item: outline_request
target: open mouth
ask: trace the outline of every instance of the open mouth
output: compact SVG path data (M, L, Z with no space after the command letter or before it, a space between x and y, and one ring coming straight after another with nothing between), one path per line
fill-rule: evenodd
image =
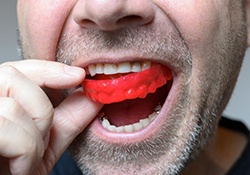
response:
M142 130L153 122L160 112L161 108L165 101L171 88L173 80L171 70L167 67L158 63L149 62L148 60L143 62L126 62L118 64L97 64L88 66L88 75L82 85L85 92L88 97L95 101L105 104L104 106L98 115L101 126L107 131L114 133L134 133Z

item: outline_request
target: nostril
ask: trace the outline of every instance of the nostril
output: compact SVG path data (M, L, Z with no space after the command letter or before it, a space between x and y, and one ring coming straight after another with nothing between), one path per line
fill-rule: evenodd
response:
M148 3L144 3L144 0L136 0L138 1L129 0L123 1L125 0L91 0L89 1L80 1L76 5L73 11L73 18L77 25L83 28L88 29L108 31L117 30L124 28L129 28L138 26L144 26L150 24L154 20L155 12L152 4L146 1Z
M80 23L84 26L86 27L95 26L96 25L94 21L87 19L82 19Z
M116 24L120 25L124 25L125 23L125 25L130 23L131 24L138 24L142 23L143 19L141 16L135 15L128 15L130 16L126 16L121 18L117 20Z
M82 19L77 23L81 24L82 27L96 29L115 30L121 27L126 27L124 26L130 27L138 25L145 25L147 22L144 18L138 15L131 15L116 19L112 18L101 18L98 20L94 21L90 19Z
M139 26L143 26L147 25L153 21L155 14L155 10L152 5L151 1L139 0L134 1L132 0L88 0L82 1L79 0L74 9L72 13L73 18L77 25L83 28L89 29L100 30L108 30L106 31L118 30L122 28L127 28Z

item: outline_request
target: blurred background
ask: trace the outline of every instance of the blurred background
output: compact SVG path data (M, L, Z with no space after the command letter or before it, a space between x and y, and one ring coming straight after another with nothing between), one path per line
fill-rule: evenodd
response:
M16 8L16 1L8 0L1 0L0 3L0 63L7 61L12 61L20 59L18 55L19 55L17 40L17 31ZM250 67L250 51L247 51L242 70L235 89L231 99L224 113L224 115L234 119L240 120L246 123L250 128Z

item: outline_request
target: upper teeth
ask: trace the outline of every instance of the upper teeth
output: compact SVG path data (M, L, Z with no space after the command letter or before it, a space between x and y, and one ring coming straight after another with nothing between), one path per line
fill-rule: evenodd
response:
M107 75L121 73L138 72L145 70L151 67L151 62L147 61L143 62L136 62L132 63L128 62L121 63L117 65L115 64L99 64L93 65L93 64L88 66L88 70L91 76L93 76L97 74L105 74Z

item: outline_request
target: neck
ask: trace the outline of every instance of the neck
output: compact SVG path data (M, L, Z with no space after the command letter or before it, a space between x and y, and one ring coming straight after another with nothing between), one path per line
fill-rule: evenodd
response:
M183 175L201 175L199 174L208 175L219 175L226 174L238 159L242 153L247 143L247 137L241 133L236 131L234 131L224 128L218 128L214 137L210 142L207 147L194 161L189 164L182 174Z

